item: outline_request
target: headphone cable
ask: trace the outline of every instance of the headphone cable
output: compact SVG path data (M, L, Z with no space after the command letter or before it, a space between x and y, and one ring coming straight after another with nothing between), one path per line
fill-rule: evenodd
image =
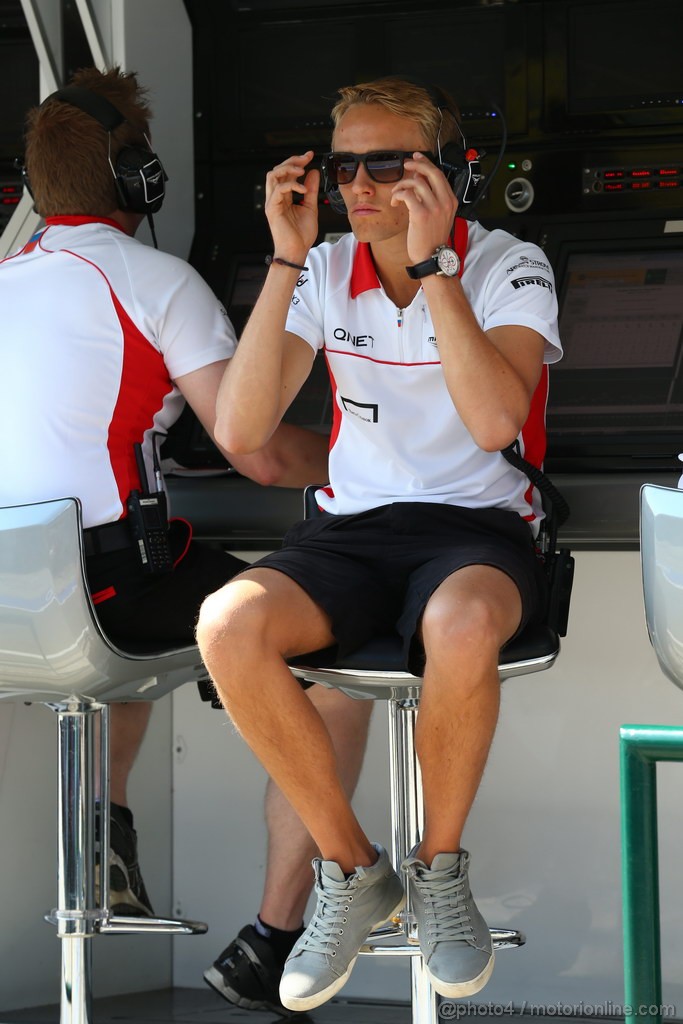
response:
M501 138L499 150L494 166L491 173L487 178L483 189L475 199L466 212L466 219L471 219L471 215L474 211L478 203L486 196L493 181L500 168L505 152L507 144L507 125L504 113L497 103L493 100L489 100L490 107L499 115L501 126Z
M153 243L155 249L158 249L158 245L156 235L154 223L153 216L149 211L146 216L147 216L147 220L151 234Z

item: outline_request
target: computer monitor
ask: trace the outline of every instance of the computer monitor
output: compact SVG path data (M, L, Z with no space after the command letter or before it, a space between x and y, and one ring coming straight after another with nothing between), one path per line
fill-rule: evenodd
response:
M632 245L615 251L574 247L564 262L560 295L560 333L564 349L563 360L552 366L547 422L549 439L548 462L569 461L582 470L591 466L602 469L676 468L676 458L683 445L683 248L639 248Z

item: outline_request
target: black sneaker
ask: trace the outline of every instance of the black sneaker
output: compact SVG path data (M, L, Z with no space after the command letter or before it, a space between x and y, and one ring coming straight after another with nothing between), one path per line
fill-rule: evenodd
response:
M244 1009L257 1010L268 1010L288 1017L292 1013L284 1007L279 998L279 986L284 966L277 959L271 943L257 932L253 925L247 925L240 930L238 937L231 942L209 969L204 972L204 979L209 985L229 1002Z
M110 807L110 840L109 859L110 909L115 916L150 917L155 916L138 864L137 835L132 825L132 817L127 809L112 803ZM97 828L96 839L99 844L98 832Z

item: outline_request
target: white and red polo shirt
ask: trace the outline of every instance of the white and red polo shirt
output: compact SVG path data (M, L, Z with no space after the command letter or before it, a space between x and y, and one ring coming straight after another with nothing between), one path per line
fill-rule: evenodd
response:
M174 379L234 354L235 336L226 312L198 273L178 257L151 249L126 234L115 221L70 216L50 219L20 252L0 262L0 296L3 382L0 409L0 506L76 495L82 502L85 528L122 518L128 493L140 485L132 444L142 442L149 480L153 481L152 434L165 435L185 404Z
M329 467L330 486L318 492L319 505L331 513L350 514L398 501L431 501L471 507L496 507L515 510L536 528L542 513L540 498L524 476L506 462L500 453L480 450L462 422L449 395L440 363L438 342L423 289L419 290L409 307L400 311L387 296L376 274L369 245L348 234L333 244L324 243L311 250L294 292L286 328L316 349L324 348L332 384L334 408ZM505 325L529 326L546 339L544 363L558 361L562 352L557 330L557 304L553 274L543 251L500 230L489 232L480 225L456 219L455 244L462 259L461 282L482 330ZM547 392L546 365L520 439L522 455L540 467L545 453L545 411Z

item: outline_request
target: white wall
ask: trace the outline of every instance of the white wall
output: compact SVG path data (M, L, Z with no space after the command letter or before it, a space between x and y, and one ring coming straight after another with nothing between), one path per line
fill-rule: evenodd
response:
M167 192L162 209L155 217L155 227L160 248L183 258L188 256L194 232L194 179L192 83L192 49L191 28L183 0L99 0L103 8L110 4L112 23L112 42L114 59L128 71L137 71L142 84L149 89L149 96L154 115L152 123L152 144L168 173ZM151 240L146 224L139 229L138 237L145 242Z
M466 844L473 854L472 881L482 912L491 923L523 930L529 939L525 948L500 952L492 980L477 1002L549 1004L623 1003L620 904L619 726L626 723L680 724L683 719L683 694L661 675L645 632L638 553L632 552L578 553L570 627L559 661L550 672L505 682L500 724L485 778L467 826ZM174 887L176 908L210 922L210 934L188 941L174 940L174 982L181 986L202 985L201 972L258 909L264 862L264 832L261 813L264 774L221 713L197 704L188 687L174 693L174 733L178 752L174 760ZM683 907L680 898L681 793L683 766L660 766L662 926L664 957L664 1003L675 1003L683 1017ZM372 837L389 844L385 709L378 706L357 804L361 821L370 824ZM344 992L355 997L409 998L406 964L361 958Z

